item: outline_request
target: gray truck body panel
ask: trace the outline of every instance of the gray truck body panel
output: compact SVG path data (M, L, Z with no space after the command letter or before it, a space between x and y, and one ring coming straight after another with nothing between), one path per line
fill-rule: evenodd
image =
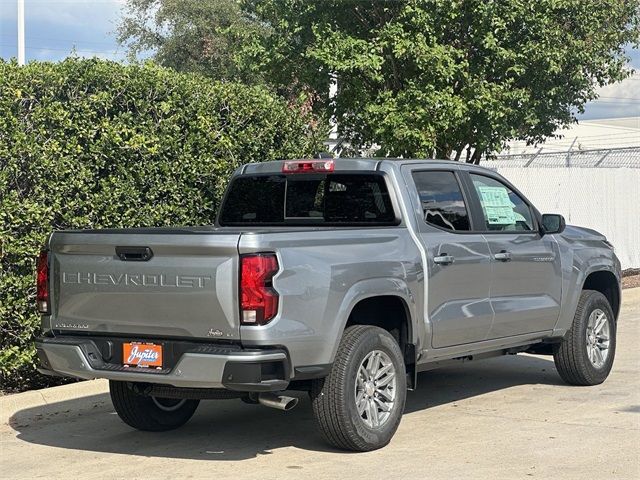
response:
M285 351L289 380L303 373L322 375L334 359L343 330L356 304L370 297L391 296L401 298L409 318L408 341L415 346L417 368L435 362L559 338L570 328L582 286L590 272L609 271L620 281L620 264L601 233L570 226L563 233L543 235L539 232L456 232L443 230L426 223L412 174L417 170L473 171L504 180L488 169L440 160L336 160L336 171L375 171L384 173L398 221L394 227L208 227L54 232L49 239L52 313L43 317L43 329L53 337L37 345L49 359L49 371L85 378L108 378L196 387L224 387L221 370L228 358L203 361L187 370L175 367L164 375L128 371L106 372L82 358L82 351L67 344L51 347L57 337L110 335L129 338L174 339L239 344L242 348L264 350L268 362L271 348ZM238 272L240 254L274 252L280 267L272 282L279 295L278 315L265 326L239 325ZM116 246L145 246L153 250L153 258L146 262L123 262L113 253ZM234 175L280 172L282 162L243 165ZM433 258L444 253L455 257L455 263L441 266ZM513 256L510 262L496 262L494 254L508 249ZM202 378L202 369L211 371L207 380ZM183 379L175 377L181 369Z
M237 287L238 265L237 244L240 233L223 233L215 231L207 234L172 234L116 233L107 235L96 233L83 234L61 233L52 235L49 246L52 257L52 326L61 330L88 330L92 332L134 335L150 331L156 336L203 337L213 327L225 332L225 338L239 340L239 315L237 307ZM113 253L115 247L144 245L152 249L154 256L150 262L123 262ZM83 328L73 328L74 324Z

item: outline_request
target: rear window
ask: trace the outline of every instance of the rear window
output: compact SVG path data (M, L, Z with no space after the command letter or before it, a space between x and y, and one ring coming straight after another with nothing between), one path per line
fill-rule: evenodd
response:
M256 175L235 177L230 186L218 220L221 225L298 225L321 224L338 225L349 224L386 225L397 224L386 184L381 174L350 174L332 173L323 174Z
M447 171L419 171L413 173L414 181L418 190L425 222L447 230L462 231L470 230L469 218L460 186L453 172Z

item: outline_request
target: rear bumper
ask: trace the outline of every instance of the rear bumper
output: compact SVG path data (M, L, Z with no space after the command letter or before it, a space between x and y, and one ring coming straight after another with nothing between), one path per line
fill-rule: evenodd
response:
M35 342L40 362L39 372L50 375L67 376L86 379L103 378L113 380L171 385L177 387L202 388L225 388L230 390L254 392L285 390L288 385L290 376L289 357L284 349L241 349L237 347L193 343L193 348L183 351L172 367L161 370L139 369L105 361L102 340L67 336L68 337L40 338Z

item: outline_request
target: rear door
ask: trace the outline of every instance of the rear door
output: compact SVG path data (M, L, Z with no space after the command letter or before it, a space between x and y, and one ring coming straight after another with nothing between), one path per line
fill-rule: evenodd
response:
M428 295L427 312L432 330L432 348L439 348L481 341L487 337L491 325L493 314L490 303L489 280L491 276L491 269L489 249L483 235L473 233L469 207L461 186L459 177L455 170L438 170L426 169L422 166L403 166L403 174L409 186L413 186L419 195L412 197L417 218L419 237L427 252Z
M238 281L238 247L239 233L226 233L211 231L204 233L168 233L149 229L142 232L130 231L103 231L99 233L61 232L53 234L49 245L52 256L52 327L59 332L87 332L148 338L165 337L205 338L239 340Z
M553 236L540 234L533 208L526 200L500 177L490 174L469 172L467 179L477 224L488 242L493 266L491 280L491 302L495 315L489 335L491 339L550 330L554 328L559 314L561 295L561 280L559 248Z

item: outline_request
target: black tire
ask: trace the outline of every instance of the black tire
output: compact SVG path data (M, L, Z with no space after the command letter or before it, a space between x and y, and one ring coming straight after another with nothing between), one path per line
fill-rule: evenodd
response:
M573 385L588 386L600 384L606 379L612 368L615 355L616 343L616 321L611 307L606 297L601 292L590 290L584 290L581 294L575 314L572 327L567 333L561 343L554 348L554 360L556 368L562 379L566 382ZM598 367L589 359L587 343L587 329L590 315L598 309L605 313L608 322L609 332L609 341L608 354L602 366Z
M313 413L317 424L325 439L331 444L339 448L354 451L369 451L378 449L388 444L398 428L404 409L406 398L406 376L403 356L398 344L388 332L378 327L357 325L346 329L340 343L331 371L327 377L313 381L311 393ZM377 428L370 427L358 412L356 405L356 383L357 371L367 355L377 350L385 353L395 369L395 398L387 419Z
M138 430L159 432L175 429L185 424L193 415L199 403L199 400L189 400L156 398L139 394L133 391L128 382L110 381L109 385L111 398L116 411L120 418L128 425Z

